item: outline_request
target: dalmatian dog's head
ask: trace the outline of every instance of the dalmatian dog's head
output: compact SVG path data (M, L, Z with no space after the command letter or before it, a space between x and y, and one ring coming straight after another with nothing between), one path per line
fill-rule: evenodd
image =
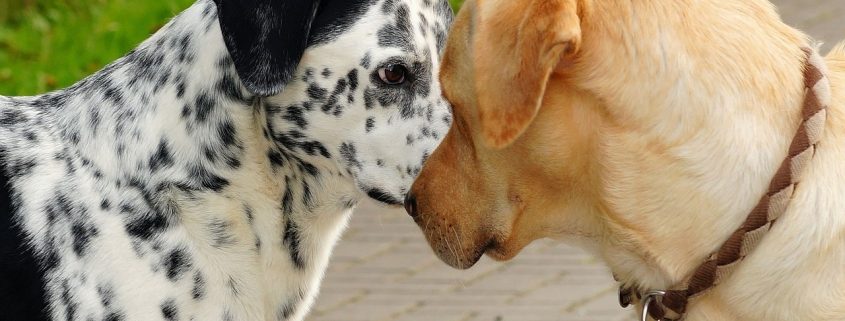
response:
M274 140L288 150L324 157L335 164L338 171L352 178L360 191L381 202L396 205L400 204L425 159L445 135L451 122L450 107L442 96L438 79L439 59L453 15L447 0L217 0L224 39L243 83L252 92L265 97L269 131Z

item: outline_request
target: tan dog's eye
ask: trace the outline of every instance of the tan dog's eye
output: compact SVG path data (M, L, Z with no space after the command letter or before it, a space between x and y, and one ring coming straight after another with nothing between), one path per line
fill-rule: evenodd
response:
M391 64L378 70L379 77L385 84L392 85L400 85L406 81L406 76L408 71L406 67L398 64Z

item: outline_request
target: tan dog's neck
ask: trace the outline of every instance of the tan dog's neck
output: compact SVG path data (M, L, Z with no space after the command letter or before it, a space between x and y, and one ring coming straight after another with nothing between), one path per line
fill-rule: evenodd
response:
M600 166L598 211L607 219L600 235L614 235L612 239L599 242L600 251L612 268L623 280L658 289L670 287L680 282L739 226L756 203L783 159L798 122L803 94L803 54L800 49L808 43L801 33L783 24L766 1L592 1L583 23L582 55L566 85L577 84L603 101L594 161Z

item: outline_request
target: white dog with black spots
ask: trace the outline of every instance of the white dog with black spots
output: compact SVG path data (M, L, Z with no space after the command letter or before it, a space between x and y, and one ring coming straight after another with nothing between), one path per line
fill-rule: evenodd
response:
M446 0L200 0L129 54L67 89L35 97L0 97L0 150L4 166L3 199L0 218L0 320L302 320L315 299L328 259L356 204L365 196L392 205L400 204L423 162L450 128L450 108L441 95L437 71L452 12Z

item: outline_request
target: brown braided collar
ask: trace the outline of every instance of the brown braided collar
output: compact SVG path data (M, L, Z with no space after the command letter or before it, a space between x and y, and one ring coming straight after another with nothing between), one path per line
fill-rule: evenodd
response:
M749 253L755 249L763 237L775 222L786 210L795 190L796 185L805 168L814 155L816 147L822 133L826 117L826 111L831 95L829 82L826 77L827 71L824 61L817 51L811 48L802 48L807 57L804 73L805 98L802 111L802 122L790 145L788 154L771 181L768 189L743 223L718 250L711 254L694 272L686 281L670 290L642 293L635 291L635 287L620 287L620 303L624 307L630 305L635 296L643 305L642 316L644 321L648 315L655 320L681 320L684 316L689 302L706 291L718 285L730 275Z

